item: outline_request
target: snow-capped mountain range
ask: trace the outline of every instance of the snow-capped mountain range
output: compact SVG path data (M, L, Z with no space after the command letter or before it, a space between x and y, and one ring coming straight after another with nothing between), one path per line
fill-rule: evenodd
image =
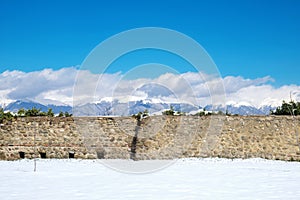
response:
M163 111L168 109L172 106L176 112L177 111L184 112L188 114L193 114L205 109L207 111L219 111L226 112L231 114L248 115L268 115L270 111L276 109L276 106L270 105L265 105L258 108L249 104L245 102L239 103L232 102L228 102L226 106L221 105L217 106L207 105L202 107L200 106L192 105L188 103L176 103L158 102L155 100L151 101L151 99L144 99L146 100L130 101L126 103L115 100L103 100L98 102L92 103L88 103L78 106L73 107L73 108L69 105L58 105L50 104L46 105L36 102L28 100L18 100L9 104L3 108L4 110L16 113L20 108L29 109L34 107L42 110L43 111L47 111L50 107L55 114L59 113L60 111L72 113L76 116L128 116L137 113L141 111L148 110L150 114L161 114Z
M72 107L68 105L58 105L50 104L46 105L36 102L29 100L17 100L17 101L10 103L6 106L4 108L5 111L9 111L15 113L19 110L23 108L24 109L31 109L34 107L38 109L41 109L41 111L46 112L50 107L53 111L53 112L57 114L62 111L63 112L72 112Z

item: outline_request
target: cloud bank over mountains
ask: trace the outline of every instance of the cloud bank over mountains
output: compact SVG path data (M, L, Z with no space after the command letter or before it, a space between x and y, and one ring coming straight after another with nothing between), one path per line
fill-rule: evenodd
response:
M79 104L82 103L105 101L116 99L122 102L152 99L152 101L172 103L180 102L181 103L185 102L204 106L211 103L210 92L209 87L220 78L204 74L191 72L179 74L166 73L154 79L143 78L131 80L126 79L126 75L120 73L110 74L94 74L88 71L80 71L80 76L77 75L79 70L74 67L69 67L58 70L46 69L39 71L30 72L14 71L6 71L0 74L0 105L4 106L14 101L22 99L27 99L44 104L67 105L73 105L73 94L75 94ZM221 79L226 93L226 100L227 104L234 104L251 105L255 107L261 107L265 105L277 106L281 104L282 100L290 101L290 92L294 100L300 101L300 86L294 85L286 85L276 88L270 84L275 80L268 76L254 79L248 79L238 76L228 76ZM74 84L80 84L79 89L73 93L74 89ZM87 92L91 95L86 96Z

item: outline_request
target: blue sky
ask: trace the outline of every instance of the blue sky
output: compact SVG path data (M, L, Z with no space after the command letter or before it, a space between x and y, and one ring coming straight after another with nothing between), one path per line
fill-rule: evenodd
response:
M80 1L76 0L64 1L0 0L0 73L6 70L19 70L28 72L50 68L57 70L61 68L80 65L91 50L102 41L115 34L129 29L141 27L163 27L179 31L193 38L205 48L217 65L223 77L231 75L254 79L260 77L271 76L275 81L273 85L277 87L288 84L300 84L299 76L300 72L300 0L276 0L268 1L264 0L238 1L191 1L187 0L181 1L172 0L160 1ZM124 62L122 68L130 68L134 62ZM180 66L177 71L184 72L191 69Z

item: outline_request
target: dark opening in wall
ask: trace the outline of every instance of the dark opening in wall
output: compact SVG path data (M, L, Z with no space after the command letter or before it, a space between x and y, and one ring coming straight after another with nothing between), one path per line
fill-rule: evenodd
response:
M69 158L74 158L75 157L75 153L73 152L69 152Z
M19 152L19 155L20 159L24 159L25 157L25 152Z
M40 152L40 157L43 159L47 158L46 157L46 153L42 152Z
M97 158L100 159L104 159L105 157L105 153L104 149L98 149L96 150L97 156Z

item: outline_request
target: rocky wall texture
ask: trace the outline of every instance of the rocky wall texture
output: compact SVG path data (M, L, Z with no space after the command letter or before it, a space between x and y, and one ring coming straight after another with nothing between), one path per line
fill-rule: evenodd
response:
M300 131L299 119L288 116L207 116L200 117L192 116L154 116L138 121L131 117L82 117L66 118L52 117L20 117L11 121L3 122L0 127L0 160L13 160L23 158L75 158L92 159L96 158L103 159L133 159L137 160L144 159L173 159L187 157L210 157L243 158L259 157L268 159L291 160L300 161L300 148L297 135Z

